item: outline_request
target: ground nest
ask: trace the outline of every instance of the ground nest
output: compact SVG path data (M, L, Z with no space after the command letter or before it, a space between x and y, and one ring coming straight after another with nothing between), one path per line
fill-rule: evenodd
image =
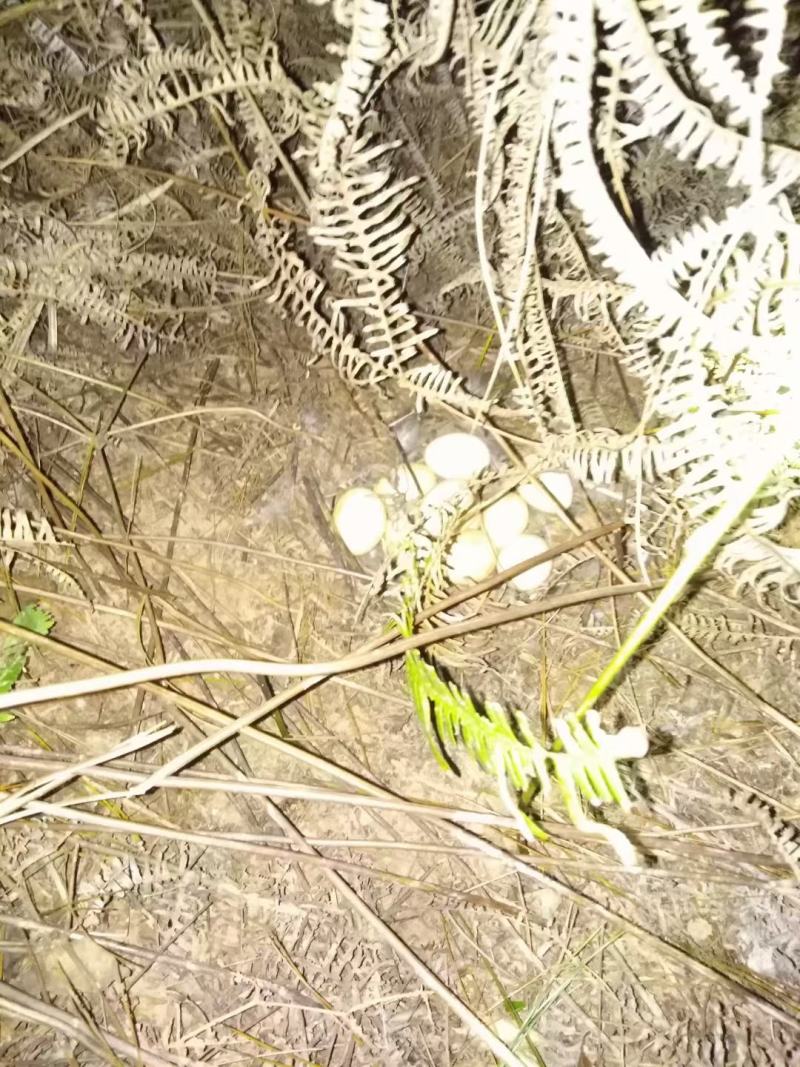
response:
M569 819L557 792L520 798L547 839L526 839L492 773L456 744L445 744L447 772L432 755L396 653L362 670L295 679L287 665L338 662L397 630L401 588L381 552L352 557L331 522L336 496L418 458L437 433L473 431L489 443L501 483L536 458L556 464L544 446L570 408L581 432L631 433L647 391L615 354L618 327L591 302L612 292L569 272L569 255L591 257L571 208L553 198L535 275L568 394L538 423L501 348L478 262L480 245L497 262L511 254L491 213L477 236L472 202L480 149L458 62L389 68L372 101L374 127L384 144L396 140L397 175L422 177L404 208L413 224L403 281L419 334L415 351L454 377L431 393L398 375L353 376L356 343L334 315L274 298L272 269L290 270L290 251L322 276L327 266L305 206L279 160L284 152L307 179L301 140L321 128L325 112L313 84L338 72L336 5L167 2L0 4L0 226L10 254L0 265L0 502L2 509L1 665L24 663L12 713L0 717L0 1062L18 1067L109 1064L316 1067L696 1065L739 1067L800 1064L800 951L796 685L800 628L790 605L776 590L738 590L723 576L705 571L601 701L604 729L646 728L649 754L620 767L631 810L609 805L593 813L599 824L625 832L637 859L626 867L604 837ZM574 709L640 615L643 553L654 592L676 566L685 532L670 509L671 484L591 483L576 472L570 510L538 515L535 529L558 554L545 586L528 595L500 582L430 618L417 632L474 620L476 629L425 649L432 663L476 703L522 711L538 739L553 744L553 722ZM107 67L129 61L130 85L169 48L185 52L172 94L209 79L216 41L255 68L275 50L295 89L269 95L249 72L213 107L205 90L166 123L153 118L140 145L109 153ZM632 160L628 176L637 223L659 238L737 201L713 169L700 173L649 143ZM26 705L24 690L168 662L226 658L273 664L276 673L217 670ZM281 153L255 162L258 107ZM786 87L770 121L790 144L792 95ZM13 626L27 604L43 609L38 633ZM477 621L527 605L528 616L480 627ZM645 552L630 514L649 522ZM406 4L411 28L429 7ZM796 545L791 514L781 544ZM271 230L268 260L257 228ZM331 296L348 291L340 273Z

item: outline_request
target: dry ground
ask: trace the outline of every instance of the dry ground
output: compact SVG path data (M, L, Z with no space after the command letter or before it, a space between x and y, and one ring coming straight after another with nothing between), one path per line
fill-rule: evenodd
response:
M443 774L426 748L397 661L324 682L193 764L188 779L130 797L127 788L226 720L257 708L288 683L232 674L177 681L160 692L135 688L29 707L0 728L0 779L8 797L20 784L109 750L124 739L167 722L178 727L167 739L48 792L49 809L29 809L2 827L0 859L0 1063L11 1065L175 1064L476 1067L496 1061L392 940L397 938L486 1024L524 1029L516 1049L523 1061L557 1067L676 1065L766 1067L800 1064L800 928L797 872L760 819L734 799L755 792L791 828L800 808L796 734L780 723L780 714L797 719L798 627L788 608L744 602L719 583L699 592L676 621L687 639L666 630L654 639L603 708L609 723L645 723L653 750L629 775L637 805L629 816L608 815L638 842L643 864L628 872L602 844L573 830L557 804L542 814L552 840L531 846L521 841L497 797L493 780L455 753L461 776ZM310 662L340 658L381 632L398 604L370 584L378 560L353 561L331 531L329 511L338 490L369 483L459 417L441 409L419 415L408 397L352 390L324 363L308 368L308 339L260 300L220 300L187 315L178 337L149 352L135 343L125 351L100 330L60 314L55 345L44 315L26 351L4 368L0 504L50 516L61 547L47 556L59 573L20 554L0 594L3 620L32 600L52 610L56 628L32 653L28 680L37 684L88 676L105 667L211 656ZM455 676L479 695L525 709L536 724L571 707L611 655L636 603L627 597L563 610L473 636L446 651ZM436 296L462 269L452 252L438 262L432 251L409 286L422 307L447 319L446 353L473 384L485 379L486 311L475 287L444 303ZM466 202L469 147L444 71L429 88L433 109L399 106L407 128L419 121L453 213ZM112 173L63 168L82 204L102 197L127 201L157 179L133 164ZM577 399L622 425L628 398L601 352L588 369L576 366ZM609 581L603 559L584 548L560 558L548 593L589 590ZM180 129L180 151L213 148L202 182L235 189L236 172L210 124ZM174 193L206 247L230 249L210 200L180 187ZM571 516L583 530L624 514L623 492L580 491ZM284 6L282 34L302 66L302 40L319 61L314 18ZM509 591L496 591L461 609L468 614L515 602ZM171 170L178 147L156 143L146 165ZM605 539L601 552L628 565L630 542ZM53 181L53 162L30 163L32 187ZM541 530L554 543L571 534L553 518ZM67 134L48 143L53 156L71 149ZM454 223L468 265L472 243Z
M792 1062L793 1033L763 1010L661 955L591 909L589 899L601 903L793 1012L797 986L797 898L786 862L759 824L731 804L731 784L761 791L782 815L793 815L792 742L672 637L662 637L619 688L610 715L646 723L657 744L637 772L640 802L626 825L640 835L647 865L629 874L595 842L568 833L543 846L523 849L502 815L492 838L530 864L531 879L456 839L445 821L368 806L341 767L413 803L499 812L492 781L461 760L462 778L444 776L430 756L394 665L331 681L283 709L288 739L327 762L311 766L248 735L208 756L191 771L212 774L217 790L160 789L136 800L83 803L81 810L159 828L160 837L73 825L67 811L6 826L2 859L5 979L17 989L154 1050L209 1063L480 1064L491 1060L317 867L298 862L262 796L228 792L225 783L252 778L385 923L487 1021L521 1016L546 1064L617 1063L779 1064ZM14 567L15 594L47 605L56 616L55 645L34 654L30 670L38 683L88 674L72 661L75 648L117 665L140 665L152 651L151 607L166 658L230 655L314 662L339 657L381 630L393 605L375 595L332 536L325 518L338 488L373 478L397 460L390 422L400 414L424 436L445 424L437 415L419 419L389 402L369 411L325 369L307 372L280 335L263 335L251 383L245 359L207 341L183 358L149 358L129 390L133 361L109 368L101 355L31 357L7 391L39 464L71 492L81 497L114 551L115 566L88 534L62 557L80 584L96 583L91 600L20 561ZM603 603L474 636L461 650L459 674L478 692L545 716L562 710L604 661L629 613L621 600L617 619ZM3 728L1 758L9 783L111 748L116 742L156 723L177 721L181 733L137 756L133 765L158 765L210 727L165 697L131 690L28 709ZM740 638L741 607L710 599L693 607L693 626L727 621L710 654L784 709L792 701L792 629ZM10 1010L2 1022L5 1063L68 1063L73 1042L43 1025L21 1025ZM252 678L214 676L175 687L233 716L260 704L266 694ZM591 588L600 581L600 565L583 550L558 566L552 590ZM6 459L4 500L36 511L35 483L13 458ZM126 388L108 445L90 460L87 437L65 427L107 422ZM61 803L125 784L89 776L47 799ZM601 518L614 518L616 503L597 496ZM584 498L573 513L588 528L593 521ZM585 907L559 890L562 885L586 895ZM259 852L259 845L284 846L280 858ZM346 794L333 803L311 785ZM494 593L480 610L514 598ZM184 413L172 422L153 422L166 411ZM45 421L57 409L65 429ZM541 887L536 870L558 880ZM79 1063L104 1062L83 1050Z

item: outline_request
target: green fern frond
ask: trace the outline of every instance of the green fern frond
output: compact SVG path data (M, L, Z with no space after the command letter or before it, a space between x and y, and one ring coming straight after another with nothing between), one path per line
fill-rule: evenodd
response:
M602 729L597 711L590 712L582 722L574 715L555 721L556 747L547 749L535 738L524 715L519 712L507 714L500 705L489 701L479 710L470 696L453 683L444 681L433 664L425 660L417 649L406 654L405 663L410 693L434 757L445 771L451 768L445 756L446 748L461 743L481 766L495 774L501 794L526 836L548 837L512 800L510 790L522 795L534 788L546 799L555 781L571 821L581 829L606 837L625 863L635 863L635 852L623 834L588 818L583 812L582 799L594 807L612 802L627 811L631 804L617 766L619 760L644 756L648 743L641 729L628 727L613 736Z
M26 664L29 645L23 638L11 637L6 639L0 648L0 695L9 692L16 684L23 673ZM49 612L37 605L29 604L12 619L14 625L43 636L47 635L53 627L55 620ZM0 713L0 723L11 721L15 717L9 713Z

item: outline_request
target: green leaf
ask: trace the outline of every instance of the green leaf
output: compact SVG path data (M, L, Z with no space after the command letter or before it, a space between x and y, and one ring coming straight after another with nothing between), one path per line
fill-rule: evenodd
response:
M9 692L16 684L24 672L29 646L25 640L17 637L7 637L0 647L0 695ZM13 620L14 625L45 637L53 627L55 620L51 614L36 604L29 604L17 614ZM8 722L15 717L11 715L7 718L0 718L0 722Z
M13 620L13 624L45 637L54 626L55 620L52 614L37 604L29 604L17 614Z

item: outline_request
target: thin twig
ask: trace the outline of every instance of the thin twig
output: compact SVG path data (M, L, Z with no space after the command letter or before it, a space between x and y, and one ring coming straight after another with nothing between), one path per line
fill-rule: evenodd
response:
M158 743L172 733L176 727L170 725L163 727L157 727L129 738L104 753L89 757L77 763L72 763L63 769L51 773L14 793L11 797L0 803L0 823L7 821L9 816L21 806L32 801L78 777L106 762L123 757L150 745Z
M339 860L330 860L320 855L308 846L305 852L248 844L221 836L183 831L179 836L182 840L265 856L272 856L325 869L340 893L346 897L355 911L379 933L395 952L471 1031L507 1067L526 1067L523 1063L450 989L363 900L338 873L335 868L352 869L379 878L384 872ZM69 820L101 829L175 839L177 834L161 827L119 820L36 801L25 814L33 815L38 813ZM294 828L278 809L274 810L285 829ZM389 875L395 881L418 882L401 875ZM441 892L453 894L453 890L439 887Z
M146 1067L203 1067L200 1061L175 1054L153 1052L138 1044L135 1045L96 1025L91 1026L67 1012L37 999L4 981L0 980L0 1011L33 1024L47 1026L72 1039L78 1041L104 1059L108 1057L109 1050L129 1058L131 1062Z
M201 408L197 407L183 411L158 416L122 427L108 431L107 437L114 437L138 431L148 426L179 419L195 418L201 416L240 416L256 418L281 431L290 434L297 434L297 427L287 427L277 422L264 413L252 408L236 406L216 406L218 407ZM308 433L304 430L304 436L309 436L321 441L324 439L318 435Z
M0 164L0 172L23 157L29 151L34 148L60 129L78 120L91 111L91 105L87 104L65 116L61 117L39 131L24 142L4 160Z
M227 658L187 660L138 668L100 677L77 680L11 692L0 697L0 711L54 700L60 700L104 692L129 686L203 674L250 674L267 677L294 677L315 679L362 670L416 649L475 632L500 626L564 608L613 597L630 595L655 588L653 582L625 586L612 586L566 594L533 604L519 606L444 626L394 642L389 646L335 660L310 663L281 663ZM19 639L28 632L9 623L1 622L0 629ZM281 694L281 704L285 703L287 694ZM536 565L531 561L526 561L526 568ZM263 711L255 717L261 717L268 712Z
M135 835L198 845L203 848L213 847L249 854L253 856L309 865L328 870L345 870L359 875L399 884L430 893L459 899L474 906L502 911L507 914L517 915L519 909L503 901L429 882L400 872L372 867L352 861L326 857L309 848L303 836L298 839L304 847L296 850L265 844L255 839L255 835L189 830L99 815L78 809L77 804L93 804L108 798L102 796L80 798L65 804L53 804L36 800L16 814L16 819L31 819L42 815L117 833ZM124 794L113 794L112 799L122 799Z

